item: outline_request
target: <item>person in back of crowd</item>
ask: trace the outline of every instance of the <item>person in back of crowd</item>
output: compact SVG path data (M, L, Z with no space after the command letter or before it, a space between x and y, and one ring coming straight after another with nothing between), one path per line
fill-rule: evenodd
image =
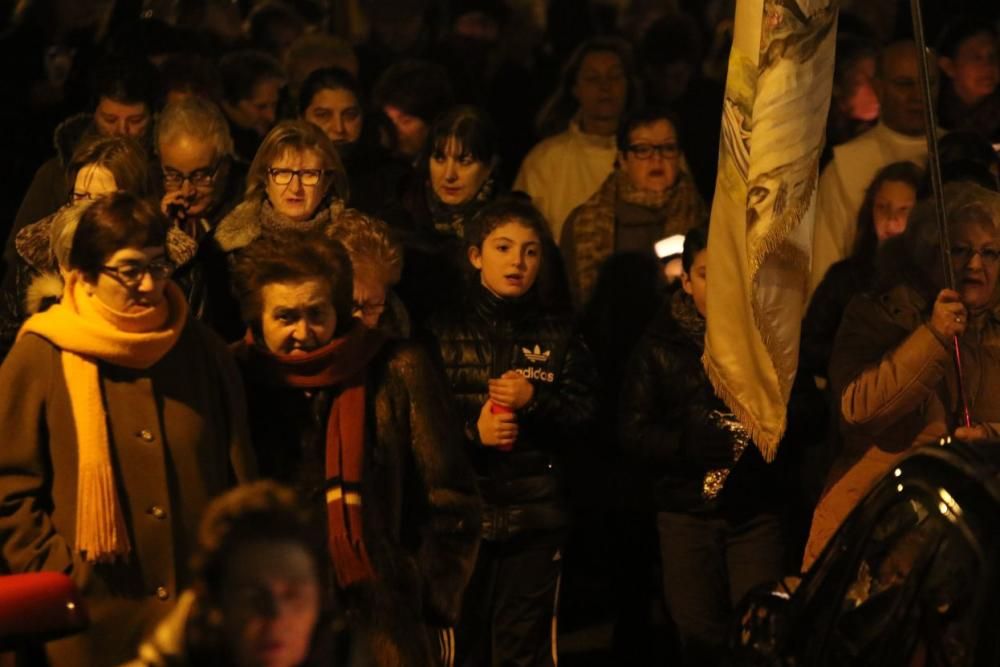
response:
M0 428L6 435L0 461L0 569L13 573L48 571L69 574L83 594L91 624L85 633L45 645L50 665L117 665L133 657L139 642L173 606L180 592L191 584L188 561L200 517L211 498L235 484L253 478L257 472L248 434L243 391L235 364L220 340L189 315L182 292L168 279L174 267L169 254L168 223L152 204L129 193L113 193L92 203L80 216L69 254L66 287L61 302L29 319L0 369Z
M838 408L843 445L831 469L824 494L817 506L802 567L809 569L847 515L870 488L902 456L916 446L932 443L949 434L966 441L1000 437L1000 358L997 354L1000 326L996 290L1000 259L1000 194L969 183L946 184L944 196L956 289L947 289L940 245L940 231L932 201L923 201L913 210L904 234L885 243L871 292L854 297L843 316L834 344L829 368L832 392ZM972 424L966 427L957 387L953 346L957 335L961 354L965 394Z
M637 53L647 104L670 109L676 117L677 123L683 130L680 142L690 166L690 171L699 191L706 200L710 200L715 188L721 120L721 113L712 113L708 110L722 110L724 86L704 76L702 70L704 48L700 26L694 18L684 13L675 13L656 20L644 33L637 49Z
M495 172L498 161L499 138L491 118L481 109L470 106L456 106L438 117L432 126L411 188L404 197L404 203L411 216L412 229L402 237L408 255L399 292L418 326L435 311L457 302L470 272L466 251L466 234L475 214L496 197Z
M407 225L407 215L400 200L413 171L408 161L394 156L381 142L383 133L395 137L395 132L381 113L370 113L365 103L365 99L356 79L346 70L335 68L317 69L307 77L300 90L299 101L300 117L320 127L335 145L347 174L350 193L347 205L384 220L394 228Z
M827 385L829 363L835 337L848 304L852 298L869 290L876 274L878 249L887 240L905 232L910 212L915 205L923 177L922 170L910 161L891 163L880 170L866 191L858 217L856 239L853 254L831 266L813 295L803 321L799 370L821 380L821 384Z
M628 45L617 38L602 37L589 40L579 46L564 68L558 88L539 113L537 124L540 136L546 137L529 152L522 163L512 188L528 194L547 220L554 239L559 239L562 227L568 215L596 191L613 170L616 153L615 137L623 114L638 106L640 92Z
M198 97L219 104L223 96L223 86L220 74L216 63L200 55L182 52L166 57L159 66L159 74L162 97L164 107L192 97Z
M221 106L228 120L237 158L248 163L252 161L263 139L275 124L281 89L285 84L285 73L278 61L265 53L251 50L230 52L221 59L219 66L223 84L223 97Z
M312 666L361 667L363 657L353 652L347 634L328 594L329 560L316 520L292 490L267 479L235 488L214 499L206 509L199 528L197 551L193 559L194 585L182 594L175 608L140 646L138 658L125 667L177 667L207 665L230 665L234 667L308 667Z
M961 16L945 27L939 39L938 48L938 64L945 77L945 83L941 88L939 102L941 127L951 130L972 130L993 144L1000 143L1000 59L998 55L998 33L995 27L981 17Z
M223 219L216 231L215 240L221 250L228 254L241 250L263 236L280 234L292 230L324 232L331 236L338 216L346 209L344 203L348 196L347 177L334 144L320 128L306 121L282 121L268 133L249 168L244 200Z
M754 586L778 580L783 575L784 542L774 473L728 408L715 393L701 363L704 343L708 227L700 226L688 232L684 241L682 285L636 346L628 366L620 397L622 445L656 477L653 493L658 514L664 597L681 639L684 665L703 667L722 664L734 607Z
M54 134L55 156L43 163L36 173L19 207L4 248L4 259L8 267L13 265L15 258L14 242L17 234L22 228L55 212L66 200L66 194L74 184L67 180L68 164L80 142L95 136L125 136L135 139L144 147L148 147L157 95L156 69L144 61L107 58L99 62L92 79L92 112L71 116L58 126Z
M129 192L140 197L147 197L152 189L146 153L136 141L124 136L107 136L95 135L80 141L68 162L65 180L73 185L63 194L64 208L22 228L16 236L14 246L16 254L4 277L0 295L0 361L7 354L14 342L20 327L29 316L46 308L62 296L63 282L60 269L68 266L68 254L75 222L67 229L67 223L74 217L78 219L79 212L62 217L67 205L89 203L103 196L119 191ZM183 263L192 255L186 251L183 257L174 257L174 262ZM69 234L61 238L66 229Z
M298 38L289 48L283 65L288 76L288 92L293 104L297 104L301 98L303 84L315 71L334 69L344 70L356 81L358 70L358 61L351 44L341 38L323 33L307 33ZM294 110L301 115L306 108L300 105Z
M241 320L230 295L224 257L215 241L215 233L221 221L242 200L246 181L247 166L234 157L234 147L224 115L214 103L201 97L193 97L166 105L158 116L155 133L163 195L160 200L160 208L176 228L182 230L198 244L198 252L194 261L178 270L175 278L185 291L192 315L208 324L227 339L237 338L242 332Z
M366 327L379 330L389 338L409 338L411 330L409 316L403 303L395 294L393 288L400 280L403 267L403 250L400 244L393 240L386 225L381 221L356 210L348 209L338 219L336 238L347 250L352 265L353 281L353 317L360 320Z
M252 435L262 475L295 485L310 504L323 512L326 538L340 596L353 631L374 657L368 664L384 667L436 664L437 649L452 645L450 628L456 621L477 548L480 505L474 477L461 450L461 432L439 373L419 346L403 340L390 341L352 316L353 270L342 244L315 233L291 231L262 239L237 256L234 284L249 330L235 350L247 388Z
M562 229L561 247L575 300L580 306L588 301L602 263L614 253L633 252L654 255L657 241L672 234L683 234L703 221L706 216L705 206L685 162L676 126L671 116L663 109L642 109L626 115L617 132L617 167L591 197L571 213Z
M243 26L252 48L271 55L277 62L284 62L289 48L306 30L305 21L292 5L281 0L263 0L254 3L247 16Z
M827 139L824 154L824 165L832 156L833 147L847 142L874 127L880 116L880 103L875 88L876 65L879 54L877 45L869 40L849 33L838 35L831 104L827 124Z
M874 84L880 105L880 120L876 127L833 149L833 157L820 176L816 205L816 220L813 244L810 292L814 291L831 264L848 257L854 244L857 217L866 189L879 169L893 162L910 160L922 168L926 165L927 151L924 117L924 104L919 75L919 52L912 40L892 43L883 49L878 59ZM929 59L928 66L935 81L937 77L937 67Z
M596 378L589 351L561 309L555 309L542 297L543 263L549 260L548 228L538 209L518 198L502 198L484 207L467 231L468 258L480 275L462 302L436 316L429 326L430 343L442 364L465 425L465 451L477 474L485 506L481 528L482 544L465 600L456 642L457 664L466 666L503 665L553 665L556 658L556 617L562 554L571 520L563 483L564 460L574 455L595 411Z
M364 90L372 90L383 73L394 64L406 60L428 58L434 41L434 11L428 7L428 0L363 0L359 3L370 28L367 38L356 47L360 66L358 78Z
M437 116L453 105L454 93L446 72L441 66L420 60L403 60L392 65L380 76L373 89L372 98L374 107L386 115L394 125L396 137L395 148L399 156L414 164L423 152L431 125Z

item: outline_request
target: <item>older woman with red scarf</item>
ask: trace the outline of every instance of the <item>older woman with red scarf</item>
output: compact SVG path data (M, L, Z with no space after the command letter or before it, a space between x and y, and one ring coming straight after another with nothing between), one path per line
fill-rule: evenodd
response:
M237 258L234 275L237 294L249 331L236 350L248 392L252 437L263 475L297 485L305 498L326 507L326 531L340 601L373 665L428 665L437 662L439 643L456 620L464 589L472 570L478 544L479 500L473 475L461 450L461 430L447 402L443 382L419 347L404 341L391 341L352 318L353 300L352 268L345 249L337 242L316 234L293 233L263 238L245 249Z

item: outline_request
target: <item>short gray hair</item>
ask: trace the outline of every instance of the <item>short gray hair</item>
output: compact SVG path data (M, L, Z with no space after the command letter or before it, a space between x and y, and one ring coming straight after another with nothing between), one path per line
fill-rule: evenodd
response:
M158 116L155 133L157 148L184 135L210 143L214 147L217 157L232 156L234 152L233 142L226 119L217 105L204 98L194 96L167 104Z

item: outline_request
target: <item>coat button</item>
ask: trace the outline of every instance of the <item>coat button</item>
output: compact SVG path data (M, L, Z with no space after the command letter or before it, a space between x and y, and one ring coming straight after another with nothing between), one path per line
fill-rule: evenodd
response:
M158 586L155 592L156 597L163 602L169 598L169 593L165 586Z
M154 517L161 520L166 517L166 513L164 509L159 506L153 506L149 509L149 513Z
M149 430L143 429L137 433L137 437L146 442L153 442L154 436Z

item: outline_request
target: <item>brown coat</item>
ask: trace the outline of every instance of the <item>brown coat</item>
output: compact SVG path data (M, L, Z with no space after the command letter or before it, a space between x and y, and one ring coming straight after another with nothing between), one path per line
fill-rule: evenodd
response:
M931 306L909 287L897 287L879 296L861 296L851 300L836 339L830 365L830 378L834 395L840 397L841 428L845 444L831 470L825 493L816 510L803 569L812 563L837 528L872 485L904 454L916 446L932 443L960 426L957 383L950 342L939 339L925 323ZM966 386L973 422L984 425L992 437L1000 437L1000 307L974 316L960 342Z
M257 473L247 430L243 391L235 365L221 341L198 322L190 319L176 344L158 363L144 372L100 364L101 387L107 407L111 453L132 549L128 563L94 566L84 563L73 549L76 515L77 477L77 441L59 349L44 338L30 333L17 343L0 369L0 432L5 437L0 452L0 565L12 572L58 571L70 574L84 594L92 624L88 633L47 645L52 665L115 665L132 658L141 639L173 605L180 590L191 584L187 567L202 511L213 496Z

